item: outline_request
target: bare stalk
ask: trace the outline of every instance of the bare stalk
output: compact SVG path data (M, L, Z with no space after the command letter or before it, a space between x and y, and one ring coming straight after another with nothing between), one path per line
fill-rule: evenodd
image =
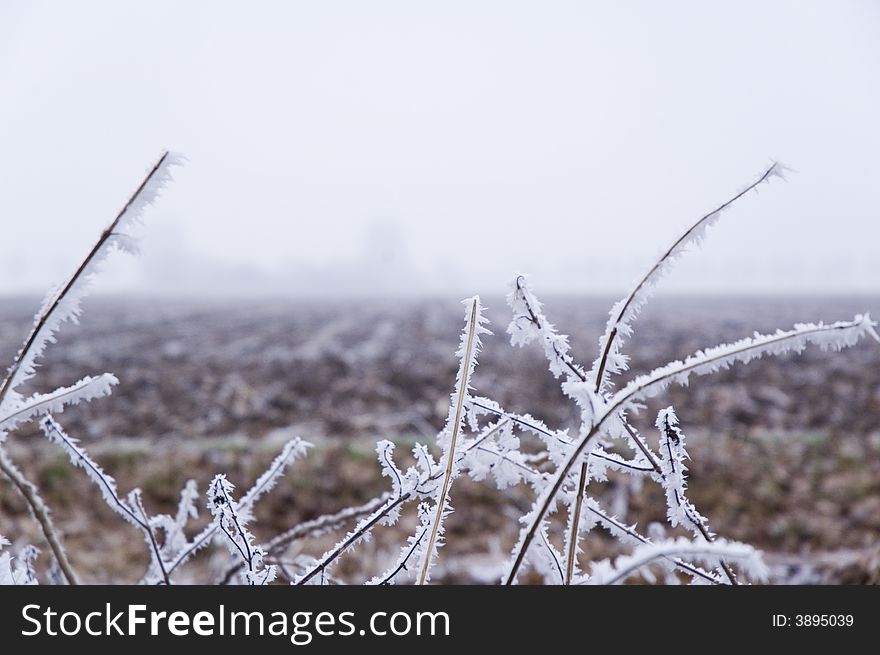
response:
M572 579L575 561L577 560L577 546L579 538L581 511L586 488L586 484L588 473L588 460L583 461L579 475L577 495L572 509L571 532L569 536L569 547L567 555L564 585L570 585Z
M469 370L475 354L476 338L479 326L478 317L479 300L475 298L472 303L466 347L463 355L453 423L445 471L441 488L436 501L436 512L426 546L424 558L417 584L422 585L426 583L432 560L432 555L438 532L447 501L447 497L452 479L457 441L459 435L463 410L468 391Z
M79 585L79 580L68 559L60 537L51 519L49 510L39 493L37 487L26 478L9 457L5 449L0 445L0 470L13 484L27 503L33 515L39 524L46 540L63 574L69 585Z

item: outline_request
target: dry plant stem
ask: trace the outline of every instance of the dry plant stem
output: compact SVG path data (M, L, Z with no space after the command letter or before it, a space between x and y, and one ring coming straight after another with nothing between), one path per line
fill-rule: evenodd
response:
M251 585L254 585L253 575L255 574L254 557L254 553L251 548L244 530L235 511L232 511L233 501L225 491L222 486L219 486L220 491L223 495L224 507L230 508L229 515L236 531L243 545L239 546L234 537L227 530L221 517L217 522L219 528L233 545L237 548L248 571L251 576Z
M180 551L174 559L169 562L167 569L169 576L173 573L176 568L182 564L205 544L209 540L214 537L218 530L215 524L211 524L200 533L186 546Z
M583 382L586 382L587 378L583 371L577 366L573 362L571 357L567 355L563 357L554 344L554 350L556 354L560 359L572 373ZM526 298L524 301L529 313L528 320L541 329L541 321ZM520 275L516 279L517 290L522 291L525 280L524 276Z
M474 300L472 305L467 342L463 360L462 374L457 395L455 412L446 467L441 490L436 503L436 513L426 547L424 559L417 585L425 585L432 558L432 554L452 478L457 441L460 429L462 413L468 390L467 385L468 380L467 369L473 357L477 330L479 326L477 313L478 309L478 301Z
M588 460L583 460L578 481L578 490L574 505L570 510L573 514L571 522L571 531L569 535L569 547L566 558L566 571L563 584L570 584L573 575L580 532L580 521L588 469ZM692 232L705 220L721 211L767 179L775 167L775 163L755 182L736 196L704 216L672 245L664 255L631 293L617 320L621 318L632 300L645 283L663 263L680 243L687 239ZM630 437L631 441L645 457L657 475L664 477L659 463L656 457L621 414L621 421ZM576 378L586 383L587 377L568 355L563 356L554 345L555 353ZM542 330L541 320L524 293L524 302L529 315L527 319ZM737 585L735 576L727 563L720 559L720 564L731 584ZM616 333L615 328L605 350L598 379L601 379L602 371ZM703 525L697 525L705 540L712 542L712 538ZM524 276L519 276L516 280L517 289L523 291ZM595 392L599 393L600 383Z
M572 579L575 562L577 558L577 545L579 533L579 526L582 507L586 489L586 483L588 472L588 461L584 460L580 469L577 494L572 512L573 512L570 538L569 539L569 551L567 555L566 568L564 582L565 585L570 585Z
M29 506L33 515L39 524L44 535L63 574L69 585L79 585L79 580L69 561L59 536L49 515L49 510L40 496L36 486L25 478L23 474L9 458L5 449L0 446L0 471L13 483Z
M170 154L166 151L143 180L137 189L129 198L125 205L119 212L114 220L104 231L94 246L62 289L41 314L9 370L0 390L0 402L1 404L10 390L11 384L22 362L36 342L47 321L70 291L76 284L94 258L101 250L107 241L113 234L119 222L124 215L165 161Z
M669 559L670 555L658 554L651 557L650 559L633 566L620 570L615 577L603 583L606 585L612 585L620 582L649 562L658 559ZM678 561L677 557L672 561Z
M546 496L535 515L532 519L521 545L520 545L513 563L504 583L506 585L512 585L521 566L530 545L539 531L538 529L562 487L570 471L574 464L595 440L605 420L622 408L628 398L622 398L593 426L583 440L573 446L572 452L559 468Z
M626 525L603 511L589 505L583 506L583 500L586 496L584 488L579 495L578 501L581 507L594 514L603 522L614 525L619 530L638 542L650 545L651 541L632 528ZM662 476L662 472L654 454L641 440L635 431L628 423L624 422L624 426L634 441L652 464L654 468L629 467L636 470L647 471L652 471ZM713 584L719 584L719 580L711 574L679 558L671 560L685 572L693 576L699 577ZM520 420L517 417L474 403L499 416L505 416L514 421L518 421L535 430L550 434L536 426ZM523 467L532 475L538 475L537 471L528 467ZM565 574L560 570L560 579L565 580ZM567 584L569 584L573 575L573 570L569 575ZM727 564L722 561L722 568L728 568ZM590 456L598 456L594 451ZM584 472L582 467L582 481ZM577 516L581 515L580 509ZM541 533L542 539L546 538ZM732 584L738 584L732 580Z
M645 457L650 464L654 472L662 476L662 470L658 461L652 450L650 450L631 426L628 421L624 420L621 422L629 435L631 441Z
M778 163L773 163L757 180L731 198L703 216L695 223L674 243L670 247L651 269L639 282L627 298L616 318L614 323L619 324L632 302L637 296L641 289L663 264L681 243L685 242L696 229L705 221L721 212L767 180L777 169ZM618 334L618 328L614 327L605 346L596 375L595 393L599 393L602 387L602 382L608 357L613 344Z
M219 531L218 524L212 522L183 546L180 550L167 564L167 571L169 576L180 566L210 541ZM251 510L256 500L266 492L266 486L259 484L259 479L256 484L249 489L238 504L239 509ZM276 460L277 468L271 470L268 479L271 480L278 469L287 465L283 462Z
M737 585L739 584L734 573L728 564L723 559L719 559L719 563L726 576L731 584L732 585ZM699 531L706 541L711 543L715 540L703 524L697 524Z
M578 490L574 505L569 511L573 512L569 537L569 547L566 557L566 569L564 579L564 584L569 585L573 576L580 533L581 510L585 494L588 470L588 459L582 463L578 483ZM656 474L663 475L659 463L653 453L642 441L622 415L621 420L633 443L644 455ZM557 357L561 360L576 378L583 382L587 382L587 377L584 373L573 361L570 355L563 356L554 345ZM541 320L529 302L528 297L523 293L525 305L529 314L527 319L542 330ZM517 276L516 285L518 290L523 291L524 276ZM730 201L713 212L703 217L697 224L727 206L734 201ZM690 229L665 255L664 260L679 242L685 239L694 228ZM770 168L755 185L766 179L773 167ZM644 278L632 294L633 298L644 283ZM728 566L722 562L725 572L729 572ZM734 582L732 574L728 573L728 577ZM653 269L645 279L653 273Z

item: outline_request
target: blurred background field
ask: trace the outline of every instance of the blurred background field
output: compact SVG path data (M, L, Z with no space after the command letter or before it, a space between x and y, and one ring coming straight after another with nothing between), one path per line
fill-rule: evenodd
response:
M444 421L457 363L454 355L461 324L461 308L454 300L260 301L200 302L102 298L88 301L81 327L64 329L57 345L49 350L38 380L42 392L94 372L111 371L121 379L112 397L68 410L58 418L120 483L122 491L141 485L151 511L172 511L185 479L196 478L202 491L214 473L225 472L237 486L247 488L289 435L296 434L316 444L310 458L297 464L257 509L256 536L265 539L303 520L371 499L387 488L372 453L376 439L388 438L402 445L431 442ZM808 349L803 355L764 360L691 381L690 388L674 388L653 401L634 423L656 445L652 418L660 407L674 404L689 439L691 496L718 534L751 543L765 551L776 582L880 583L880 345L869 341L839 354ZM714 344L807 321L845 319L880 306L876 297L662 297L647 308L628 347L632 369L623 379ZM121 522L102 503L82 473L30 425L11 436L10 452L42 489L69 544L73 562L88 581L137 581L147 562L141 534ZM454 511L435 577L444 582L495 582L531 495L524 487L501 494L491 487L460 480L452 492ZM476 393L494 398L512 411L529 412L554 427L575 427L576 413L552 378L538 349L512 349L504 333L510 315L502 298L485 298L494 336L487 337L475 379ZM575 358L590 364L612 299L561 296L545 298L547 314L562 332L571 334ZM609 510L636 518L643 531L662 518L666 508L657 486L634 487L627 478L613 477L593 490ZM414 520L409 514L399 527L379 529L375 539L345 558L335 572L342 581L362 582L391 562ZM0 299L0 361L10 362L38 304L34 298ZM40 543L39 536L15 490L0 482L0 534ZM204 579L223 570L228 554L223 548L194 560L181 574L181 581ZM585 557L613 555L617 544L596 527L584 540ZM300 554L318 554L338 537L332 534L295 544L288 555L292 567Z

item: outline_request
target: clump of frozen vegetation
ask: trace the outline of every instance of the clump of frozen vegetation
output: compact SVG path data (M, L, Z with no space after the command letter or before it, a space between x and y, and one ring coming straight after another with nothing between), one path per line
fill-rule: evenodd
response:
M46 580L77 584L79 580L37 487L22 474L2 445L11 430L35 420L48 440L66 452L73 466L83 469L107 505L142 535L151 559L143 584L174 584L176 572L201 550L216 542L229 550L228 566L217 582L265 585L280 577L293 584L333 584L336 562L369 539L376 526L396 524L404 507L414 505L418 524L387 568L365 581L369 584L429 583L446 539L445 521L453 510L454 483L462 475L502 490L525 484L534 496L531 508L520 518L520 533L500 582L513 585L529 567L548 584L617 584L639 574L645 581L686 579L695 584L735 584L768 579L760 553L748 545L717 537L687 494L687 437L672 406L659 411L653 426L659 437L656 451L633 423L645 400L661 394L668 386L765 356L801 351L810 346L837 351L870 336L879 341L875 324L867 314L831 324L805 323L767 335L755 334L732 343L707 348L648 372L616 390L613 378L630 367L623 349L641 309L674 263L703 240L708 229L738 200L785 171L775 162L752 183L688 228L613 308L590 368L575 361L566 335L557 332L523 274L515 277L507 300L513 315L507 330L512 346L538 345L544 352L549 370L579 413L577 433L551 428L529 414L510 413L489 397L474 395L472 385L482 337L489 334L479 296L465 300L464 323L446 423L432 444L416 444L406 467L395 461L395 444L384 439L375 446L379 469L391 488L372 501L301 523L261 545L250 531L254 507L296 460L305 456L310 444L294 436L249 490L236 500L234 484L220 473L208 485L205 504L213 521L191 537L186 536L200 508L197 485L192 479L183 487L175 515L150 514L139 488L124 493L55 418L69 405L109 396L118 381L110 372L92 376L45 394L22 395L20 386L37 374L37 362L64 322L78 320L81 301L106 256L113 250L137 253L137 235L145 210L157 200L182 158L166 151L71 276L47 297L0 387L0 469L21 494L41 529L54 561ZM669 527L689 535L668 538L654 530L648 535L591 496L591 483L606 481L608 470L657 483L664 491ZM27 545L10 551L10 543L0 536L0 584L35 584L37 548ZM581 541L595 527L605 530L631 550L614 561L583 562ZM292 561L282 559L291 542L352 526L324 555ZM564 513L565 522L550 520L555 513Z

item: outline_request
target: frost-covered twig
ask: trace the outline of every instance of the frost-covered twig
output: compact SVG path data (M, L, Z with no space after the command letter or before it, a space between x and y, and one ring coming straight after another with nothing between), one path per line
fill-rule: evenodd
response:
M276 575L276 568L272 565L263 568L264 551L255 545L253 536L247 528L245 514L232 497L233 485L227 480L225 475L217 474L209 485L207 506L212 515L217 528L226 538L226 543L233 556L240 556L245 568L244 579L249 585L266 585L273 581Z
M578 478L578 486L569 513L569 524L567 532L566 557L566 564L564 584L570 584L575 573L576 563L580 553L579 540L581 530L580 521L583 503L585 497L589 474L588 458L582 462Z
M496 402L486 398L471 398L470 405L480 411L510 420L524 431L539 436L547 449L539 453L531 454L522 454L522 461L534 464L549 461L557 463L563 460L567 450L573 443L566 431L552 430L541 421L527 414L518 414L509 412L501 408ZM659 463L655 463L656 457L644 441L629 424L625 422L625 426L635 440L645 448L642 452L654 459L636 460L628 460L614 453L608 452L598 446L591 451L589 456L591 460L600 460L603 467L624 472L643 474L650 472L660 472Z
M508 328L512 345L523 345L538 338L542 343L551 373L557 378L564 373L566 379L561 385L563 392L574 400L580 409L582 426L588 426L593 420L598 400L586 382L588 378L582 367L574 363L569 351L568 336L559 334L543 313L541 302L531 293L524 275L518 275L514 283L514 288L507 298L513 313L513 318ZM581 506L587 489L589 472L588 458L584 458L578 475L577 489L568 509L569 514L565 548L566 552L566 562L563 583L570 584L574 571L579 550Z
M505 418L516 424L525 431L538 435L549 448L560 450L563 454L572 444L566 433L552 430L539 420L527 415L521 415L508 412L492 399L478 397L470 399L469 403L474 411ZM633 526L627 526L601 509L596 500L583 494L581 498L581 509L577 516L591 515L590 523L599 523L623 543L640 544L650 544L650 540L638 533ZM656 457L644 441L629 424L625 423L633 438L642 443L653 460L644 463L627 460L613 453L609 453L596 446L590 453L590 462L602 462L602 468L610 468L636 474L661 473ZM540 566L541 572L564 584L566 580L566 573L561 564L562 558L550 543L544 526L540 532L541 556L534 559L533 563ZM681 570L691 576L713 584L722 583L716 576L678 558L675 563ZM539 472L527 466L528 459L524 457L518 465L527 471L532 486L540 491L545 479ZM487 429L468 446L472 447L483 440L491 429ZM402 556L409 555L408 548L404 546ZM579 522L586 522L582 517Z
M573 444L564 432L553 431L540 421L528 415L519 415L505 411L498 403L486 398L472 398L469 403L475 408L483 412L508 419L521 426L525 431L540 435L545 442L566 449ZM636 544L651 544L650 540L636 531L634 526L627 526L603 510L595 499L583 495L580 515L590 514L592 524L597 522L623 543ZM590 462L601 461L604 468L611 468L625 472L641 474L656 473L658 478L662 473L659 462L646 443L646 449L656 464L650 463L644 464L623 459L618 455L606 452L600 447L594 448L590 454ZM555 570L560 584L565 582L565 573L559 562L561 558L548 541L545 528L540 533L543 556L538 562L544 561L550 571ZM676 559L675 564L687 574L713 584L721 584L720 580L713 574L680 559ZM534 487L540 490L544 480L543 476L537 471L528 467L525 459L519 464L527 470ZM645 442L629 424L625 423L633 439ZM482 439L482 435L468 446L471 447Z
M645 566L653 562L659 562L671 566L670 558L685 557L714 567L721 557L737 562L750 578L761 581L766 580L769 572L761 557L760 552L745 544L723 540L712 542L695 542L682 538L637 546L631 554L619 556L614 563L604 560L594 563L589 577L579 582L589 584L606 585L619 583Z
M296 437L286 443L280 454L275 458L266 471L247 492L237 504L238 512L243 514L249 521L256 502L273 488L284 472L295 460L305 455L312 444ZM218 525L212 522L190 541L179 548L175 556L169 562L167 568L169 576L180 566L190 559L197 552L210 544L219 531Z
M614 517L606 513L593 498L581 492L580 497L579 523L588 523L582 517L588 513L591 517L590 523L599 523L624 544L651 544L650 540L636 531L634 526L627 526ZM493 401L485 398L473 398L470 403L476 408L487 413L507 418L518 424L526 431L541 435L545 443L560 444L564 448L571 447L571 442L565 433L552 431L540 421L529 416L518 415L506 411ZM542 567L542 573L558 580L559 584L565 584L568 566L563 567L560 563L563 558L557 553L547 537L545 524L540 532L541 555L532 562ZM629 473L647 474L660 472L659 462L656 467L626 460L615 454L606 452L601 447L595 447L590 454L590 462L601 461L604 468L610 468ZM722 584L716 576L680 559L674 559L675 565L689 575L712 584ZM525 460L519 464L527 471L533 486L540 489L544 479L539 472L528 467ZM568 584L575 575L572 566L570 577ZM634 433L633 438L642 439ZM404 546L404 555L409 554ZM571 527L569 519L569 532Z
M450 487L458 472L456 457L456 449L460 432L464 421L464 412L472 375L475 368L480 348L480 335L489 332L483 326L482 308L479 297L477 295L464 303L468 306L465 316L466 321L457 355L460 361L455 390L452 395L446 427L438 439L444 446L445 469L435 502L435 513L430 525L417 583L421 585L428 583L430 568L443 533L443 518L452 511L448 496Z
M603 510L595 499L580 493L581 507L578 513L580 523L585 525L600 524L624 544L651 544L650 540L639 533L634 526L627 526ZM525 431L540 434L546 443L570 446L571 442L564 433L552 431L539 421L529 416L525 417L507 412L495 402L485 398L471 399L471 404L477 409L496 416L504 417L521 426ZM545 523L539 532L539 553L530 560L544 576L561 584L566 584L566 572L561 563L563 559L550 542L547 533L547 526ZM590 454L590 462L601 461L604 467L642 475L655 472L651 465L639 465L596 447ZM387 583L405 569L405 564L419 545L417 539L423 532L418 531L403 548L400 559L387 573L374 579L375 583ZM712 584L723 584L717 576L679 558L672 558L671 562L682 571L694 578ZM516 463L527 475L529 481L536 490L540 491L546 482L544 475L529 467L526 458ZM468 444L468 451L484 440L491 431L491 426ZM468 466L467 473L474 478L474 471ZM495 458L502 457L499 453L492 452ZM464 457L464 463L469 465L469 457ZM589 515L589 520L585 519L584 515Z
M44 394L35 394L23 401L8 414L0 418L0 431L12 430L19 425L28 421L40 414L63 412L64 408L68 406L110 395L113 386L119 383L117 378L111 374L105 373L96 377L87 376L69 387L61 387L52 392Z
M596 407L602 404L598 394L594 392L588 382L583 367L575 363L569 351L569 338L565 335L559 334L544 314L542 305L529 287L526 277L519 274L507 299L513 313L513 318L508 328L512 345L524 345L536 339L542 342L551 373L556 377L566 374L561 386L563 393L574 400L579 407L581 416L581 434L588 430L595 418ZM576 572L577 559L580 551L581 509L589 481L591 458L601 460L602 467L627 468L629 472L642 471L646 468L633 462L625 462L620 458L606 453L597 445L582 461L577 477L576 490L569 504L565 544L566 562L563 584L570 584ZM636 447L651 461L645 444L621 417ZM547 442L548 449L554 462L558 464L561 460L562 447L555 443Z
M139 490L135 489L129 495L129 499L137 502L135 507L120 498L114 478L105 473L90 457L74 438L70 437L51 415L46 415L40 422L40 427L49 441L58 445L67 453L72 464L83 469L87 475L100 490L104 500L109 507L127 522L142 530L150 546L153 560L165 584L170 584L167 569L156 541L150 521L140 502Z
M158 526L154 517L150 517L144 507L140 488L134 488L128 495L127 502L128 506L140 520L139 524L142 530L151 560L148 575L162 580L167 585L171 584L162 550L157 540L154 528Z
M37 487L27 479L9 457L4 447L0 444L0 470L13 484L27 503L30 510L38 523L58 565L68 584L75 585L79 584L78 576L71 565L59 534L52 521L49 510L39 493Z
M237 506L247 522L251 520L253 508L257 501L274 488L286 470L292 463L306 455L312 444L297 437L287 442L279 453L269 466L242 498Z
M540 341L550 366L550 371L557 378L564 374L567 378L584 382L588 378L582 367L574 362L569 352L570 348L568 336L558 333L543 313L542 304L530 290L526 277L521 274L515 278L512 291L508 295L507 301L513 313L513 318L507 329L512 345L523 346L535 340Z
M83 469L91 480L100 490L104 500L110 508L128 522L138 525L142 525L141 521L136 515L132 508L120 498L115 479L104 471L87 453L79 444L78 440L69 436L51 415L47 415L40 422L40 426L44 434L50 442L60 446L67 454L71 462L75 466Z
M475 414L490 414L507 419L516 424L519 428L536 436L544 443L546 457L555 463L563 461L565 453L572 443L566 431L553 430L540 420L528 414L518 414L509 412L504 409L496 402L490 399L481 397L474 397L469 399L470 410Z
M687 469L685 462L688 456L685 446L685 436L679 427L678 419L672 406L659 411L655 425L660 432L660 458L662 471L661 480L666 495L668 520L671 526L686 525L696 536L710 542L714 540L714 536L709 529L707 520L686 496L686 479ZM736 585L736 578L727 563L722 561L721 565L731 583Z
M5 414L20 402L20 398L16 390L21 383L33 376L35 371L34 364L61 325L68 320L76 321L80 313L80 304L101 263L113 248L126 252L136 252L136 243L131 232L141 224L144 210L157 199L161 191L171 179L170 168L182 163L182 157L165 151L144 179L68 280L46 298L35 318L34 326L22 346L0 387L0 415Z
M630 336L632 332L631 325L658 282L691 245L698 245L703 239L707 230L719 220L723 211L763 183L769 181L773 176L783 178L786 167L775 161L752 183L713 210L702 217L680 236L639 281L626 297L612 308L605 332L600 341L599 355L590 372L596 394L603 392L607 384L609 375L625 370L627 366L626 357L620 352L620 343L623 338Z
M852 321L841 321L830 324L818 323L797 324L789 331L778 330L773 334L765 335L757 334L729 344L725 344L699 351L682 361L674 361L647 374L636 378L611 398L611 405L628 405L638 400L655 396L673 383L686 386L690 375L706 375L728 368L735 363L748 363L765 355L780 355L792 352L799 354L809 345L816 345L823 351L831 350L838 351L854 345L866 335L875 335L876 324L868 314L854 316Z

